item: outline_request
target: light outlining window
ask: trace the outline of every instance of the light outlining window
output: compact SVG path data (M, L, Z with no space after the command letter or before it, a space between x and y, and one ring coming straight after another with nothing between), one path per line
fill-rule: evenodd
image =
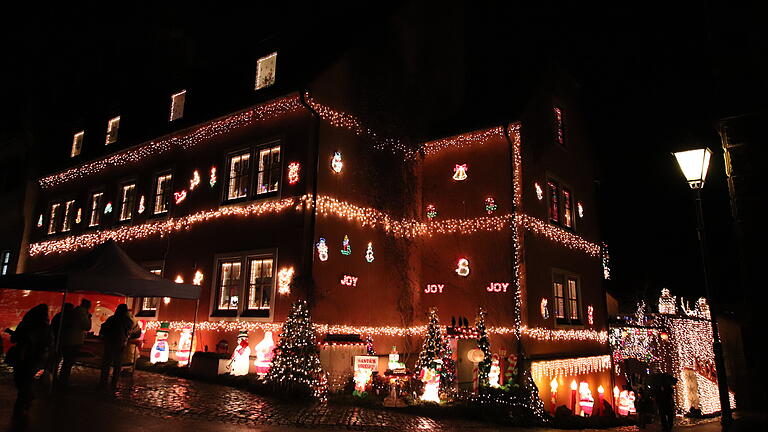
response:
M169 210L172 184L172 173L165 173L156 176L153 200L153 214L156 215L165 213Z
M81 154L83 141L84 137L84 130L74 134L73 139L70 156L73 157L77 156Z
M257 178L257 187L256 191L257 195L261 195L273 193L278 191L281 178L281 149L280 145L271 145L258 150L259 156Z
M108 123L106 137L105 142L105 146L116 142L118 138L118 134L120 123L120 115L109 120Z
M47 234L52 234L56 233L58 228L61 215L60 214L61 203L52 203L49 208L49 221L48 225Z
M133 211L135 200L136 185L132 183L130 184L126 184L121 186L120 194L120 198L119 221L126 221L131 219L133 215Z
M553 282L553 287L555 302L554 307L555 317L560 324L580 324L579 295L579 280L576 276L556 271L552 274Z
M156 316L157 311L159 307L160 297L142 297L139 301L139 311L137 312L137 316L144 317L152 317ZM162 277L162 266L148 266L150 267L145 267L147 271L156 276ZM168 297L168 302L165 302L166 305L170 300Z
M76 213L75 208L75 200L67 200L64 205L64 211L62 223L62 232L67 232L71 230Z
M94 227L99 225L101 220L103 197L103 192L95 192L91 194L89 207L90 207L89 223L88 227Z
M171 104L169 117L169 121L173 121L182 118L184 114L184 110L186 90L182 90L178 92L171 95Z
M277 52L274 52L266 56L259 58L257 62L255 86L255 91L272 85L276 82L276 64Z
M269 317L271 309L275 275L274 264L274 254L257 254L223 258L217 260L217 275L216 279L213 316L246 317Z
M227 191L226 200L236 200L246 198L248 194L248 190L250 182L250 150L244 150L237 153L230 155L227 162L228 167L227 186Z
M563 113L560 107L554 106L553 111L555 123L555 137L556 141L559 145L564 146L565 144L564 134L563 117Z

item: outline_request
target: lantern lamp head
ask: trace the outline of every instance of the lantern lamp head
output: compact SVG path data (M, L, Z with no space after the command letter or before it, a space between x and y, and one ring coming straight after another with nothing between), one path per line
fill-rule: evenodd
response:
M699 189L703 187L707 172L712 152L707 148L697 149L673 153L685 177L692 189Z

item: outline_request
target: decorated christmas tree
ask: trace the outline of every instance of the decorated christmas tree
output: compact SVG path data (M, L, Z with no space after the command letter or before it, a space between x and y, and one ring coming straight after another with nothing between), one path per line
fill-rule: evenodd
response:
M480 308L477 315L476 320L477 339L478 347L484 354L484 358L478 365L478 379L480 386L487 386L489 383L489 373L492 361L492 355L489 341L486 329L485 321L486 313L484 309Z
M440 326L436 308L429 309L429 321L426 334L416 366L416 370L420 371L424 368L431 368L434 359L442 359L445 346L442 333Z
M314 330L306 301L300 300L292 305L290 313L282 327L279 341L275 349L271 367L265 378L266 382L272 384L276 391L290 393L309 393L316 397L325 398L326 389L326 381L321 366Z
M444 348L442 357L441 382L441 388L446 391L452 388L456 379L456 364L452 357L452 351L450 345L450 341L446 339L444 344Z

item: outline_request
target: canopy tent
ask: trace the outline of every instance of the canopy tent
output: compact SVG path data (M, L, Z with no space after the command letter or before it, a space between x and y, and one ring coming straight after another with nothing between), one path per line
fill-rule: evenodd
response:
M72 293L85 292L127 297L166 297L184 299L200 299L201 287L197 285L174 283L151 273L132 260L112 239L108 241L96 247L86 255L70 264L47 271L0 276L0 288L39 291Z

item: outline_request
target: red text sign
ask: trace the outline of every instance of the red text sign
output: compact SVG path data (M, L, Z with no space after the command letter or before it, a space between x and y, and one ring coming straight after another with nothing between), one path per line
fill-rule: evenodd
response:
M356 287L357 281L358 281L358 277L347 275L343 275L340 281L341 284L347 286Z
M442 293L445 286L445 284L427 284L424 290L425 293Z
M507 292L507 290L510 284L506 282L492 282L485 288L489 292Z

